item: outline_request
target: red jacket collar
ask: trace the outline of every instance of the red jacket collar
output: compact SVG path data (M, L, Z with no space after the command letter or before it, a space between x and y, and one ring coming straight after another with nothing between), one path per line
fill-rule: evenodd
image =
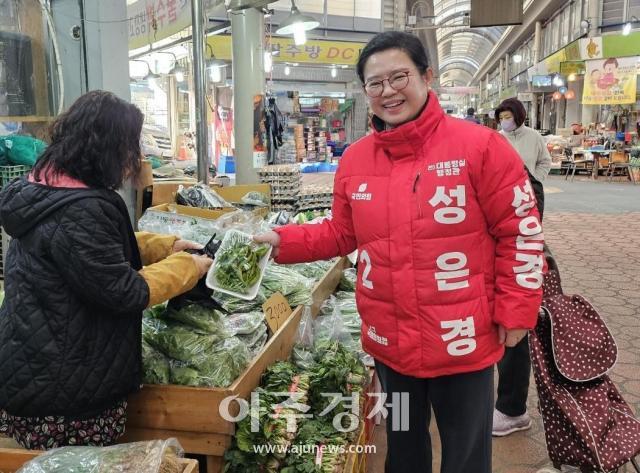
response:
M383 123L378 117L373 116L374 132L374 136L376 145L382 147L391 157L400 158L408 154L414 154L414 149L421 147L425 142L429 140L444 116L444 113L434 92L430 91L428 95L427 103L420 115L415 119L392 129L386 130L377 128Z

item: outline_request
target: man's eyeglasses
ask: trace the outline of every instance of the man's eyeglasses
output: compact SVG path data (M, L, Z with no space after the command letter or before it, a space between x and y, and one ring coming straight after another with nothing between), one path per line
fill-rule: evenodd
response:
M379 80L373 80L369 81L364 84L364 89L367 95L372 98L376 98L381 96L384 90L384 81L388 82L389 86L396 91L400 91L408 86L410 73L406 72L397 72L387 78Z

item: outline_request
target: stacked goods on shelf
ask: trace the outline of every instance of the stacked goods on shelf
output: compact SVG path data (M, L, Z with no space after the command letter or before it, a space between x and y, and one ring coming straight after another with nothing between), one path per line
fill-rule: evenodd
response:
M315 161L317 158L315 138L315 129L312 125L308 127L306 143L307 147L307 153L306 157L308 161Z
M316 138L317 146L317 154L318 160L322 161L326 160L328 156L327 149L327 140L325 135L323 134L322 134Z
M258 177L261 183L270 184L272 195L271 202L273 211L287 211L295 213L297 206L301 184L301 176L300 169L294 165L277 165L273 166L266 166L258 171Z
M295 146L296 152L296 157L298 162L303 161L306 157L306 146L304 138L304 125L300 124L297 124L293 127L294 131Z
M276 159L276 164L295 164L298 160L298 151L295 136L287 135L283 144L278 150L277 158Z
M301 212L311 210L320 210L331 209L333 200L333 192L331 186L305 186L301 188L299 195L299 203L298 210Z

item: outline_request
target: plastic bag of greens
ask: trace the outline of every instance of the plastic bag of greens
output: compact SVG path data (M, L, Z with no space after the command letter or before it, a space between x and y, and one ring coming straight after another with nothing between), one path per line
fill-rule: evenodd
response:
M168 358L156 350L143 340L142 345L143 371L143 383L148 384L168 384L170 381L170 370Z
M264 321L255 331L249 334L235 335L242 343L248 347L254 347L259 344L259 342L268 331L267 326Z
M272 264L267 267L263 279L262 286L265 290L265 294L268 298L274 293L278 291L282 293L287 299L291 307L295 307L299 305L313 305L312 291L316 281L303 276L292 269L283 265Z
M292 359L296 366L303 370L307 370L314 364L314 321L312 316L310 307L306 305L298 329L296 342L293 348L292 355Z
M265 321L264 313L256 311L257 312L242 313L232 314L224 318L224 327L229 336L240 335L245 335L252 334L258 330L261 326L264 327Z
M353 339L349 332L345 329L342 316L339 305L333 303L334 308L331 315L318 316L315 320L314 325L314 348L320 344L328 341L339 342L354 352L357 348Z
M232 337L220 342L212 348L211 353L208 353L194 359L192 364L200 373L200 378L201 386L217 387L227 387L233 383L246 368L251 360L251 355L248 348L236 337Z
M31 460L20 468L17 473L153 473L182 473L184 467L178 463L177 458L183 456L183 449L175 438L164 440L158 440L123 444L106 447L88 447L76 446L59 448L50 450Z
M170 309L166 313L167 317L176 320L194 328L210 334L215 335L220 339L230 336L225 330L225 324L223 320L223 316L216 310L199 304L189 304L177 310Z
M164 329L160 329L155 333L148 333L145 339L153 348L174 359L188 362L198 355L211 349L221 338L221 334L209 334L179 323L168 323Z
M213 190L209 187L200 183L187 188L181 185L178 189L176 195L176 203L182 205L207 209L216 209L234 207Z
M357 279L357 270L354 268L348 268L343 271L340 281L338 289L341 291L349 291L354 292L356 287Z
M227 313L246 313L261 310L262 305L267 299L264 289L261 286L255 299L251 300L245 300L220 292L214 291L213 297Z
M241 199L241 203L248 205L261 207L265 207L269 205L269 198L266 194L255 191L251 191L244 195Z
M253 359L258 353L260 353L265 346L268 340L268 333L265 329L261 334L259 338L253 343L247 346Z
M311 262L309 263L304 263L289 265L286 266L292 269L302 275L315 281L319 281L327 273L331 266L335 263L335 259L332 260Z

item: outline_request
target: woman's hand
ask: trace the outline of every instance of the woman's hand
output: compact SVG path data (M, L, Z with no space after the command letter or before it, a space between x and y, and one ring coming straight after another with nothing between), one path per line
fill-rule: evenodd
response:
M213 259L203 255L196 255L192 254L191 256L197 268L199 274L198 279L200 279L206 275L209 269L213 263Z
M172 253L175 253L189 249L200 250L204 248L204 246L198 243L191 241L178 239L173 243Z
M506 329L501 325L499 325L499 343L503 344L507 347L513 347L516 345L527 335L528 331L527 329Z
M279 234L273 231L269 231L264 233L256 235L255 234L253 238L256 243L265 243L270 244L273 248L271 255L274 258L278 256L280 243L280 238Z

